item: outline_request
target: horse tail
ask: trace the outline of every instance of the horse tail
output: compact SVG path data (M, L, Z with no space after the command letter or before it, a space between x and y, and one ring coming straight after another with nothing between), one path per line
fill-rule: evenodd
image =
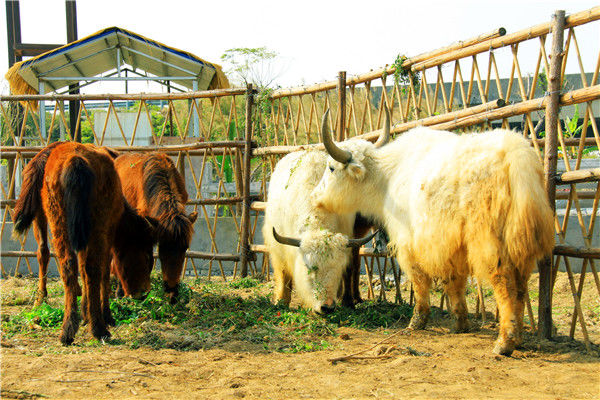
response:
M67 162L67 166L64 171L61 177L61 182L64 189L64 203L66 216L67 234L73 250L77 252L86 248L90 238L92 223L91 215L90 198L95 180L95 174L86 160L79 156L74 156Z
M42 208L41 196L41 192L43 185L45 168L49 155L59 142L57 142L48 146L39 152L25 167L23 173L23 179L20 194L14 209L13 220L14 222L13 233L18 236L23 234L31 225L36 215Z

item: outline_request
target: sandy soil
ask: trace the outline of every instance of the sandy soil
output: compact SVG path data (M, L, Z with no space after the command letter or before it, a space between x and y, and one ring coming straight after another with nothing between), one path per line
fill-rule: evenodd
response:
M82 329L73 347L58 347L58 330L36 338L18 335L2 340L2 398L218 398L510 398L600 398L600 349L595 344L589 353L581 341L567 338L568 328L564 321L571 321L572 296L561 292L555 297L558 331L556 341L541 341L531 334L526 335L524 346L509 357L496 356L490 353L498 330L492 321L480 328L473 314L470 320L475 327L469 334L450 334L451 319L441 313L435 313L426 331L408 333L401 328L370 331L339 327L337 336L330 339L332 346L327 350L296 354L270 353L243 342L228 342L219 348L197 351L155 350L143 348L133 350L124 345L90 345L91 336ZM387 341L360 355L381 358L357 359L332 363L329 359L369 349L389 336ZM597 314L591 314L587 328L593 342L600 338ZM560 276L557 284L564 285L566 277ZM115 328L112 335L118 338L120 332Z

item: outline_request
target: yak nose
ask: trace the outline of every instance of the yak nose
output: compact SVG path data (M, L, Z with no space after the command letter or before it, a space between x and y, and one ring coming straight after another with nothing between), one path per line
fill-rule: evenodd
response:
M334 305L330 305L322 304L320 308L320 314L321 314L325 315L330 314L334 311L335 307Z
M139 292L137 293L132 295L132 298L136 300L143 301L147 298L148 294L148 292Z

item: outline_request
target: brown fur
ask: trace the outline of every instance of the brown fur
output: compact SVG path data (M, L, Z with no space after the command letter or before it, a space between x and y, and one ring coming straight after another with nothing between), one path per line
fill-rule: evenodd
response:
M197 213L185 214L185 206L188 196L183 179L168 156L162 153L153 153L149 154L126 154L120 156L114 161L123 186L123 191L127 201L143 215L155 218L158 222L158 238L159 244L158 251L165 290L169 295L172 303L176 302L178 291L178 285L182 275L186 251L189 246L193 233L193 224L197 217Z
M129 287L138 290L149 289L148 253L152 251L153 240L151 226L131 209L123 198L119 179L111 158L105 150L92 145L67 142L53 144L39 153L25 170L24 181L15 214L15 233L23 234L30 225L17 223L28 220L34 214L34 232L39 245L38 256L40 263L40 289L44 289L48 255L46 227L49 223L59 264L59 269L65 288L65 312L60 340L65 345L71 344L79 326L79 316L77 310L77 296L80 289L77 281L79 269L82 275L83 289L82 310L84 317L89 323L89 330L98 339L110 337L107 325L115 322L110 314L108 298L110 293L109 276L110 252L112 246L116 269ZM141 278L132 274L129 267L137 267L145 264L146 276ZM86 202L78 202L69 191L69 187L85 193L82 197ZM74 215L84 217L79 230L73 228ZM114 240L118 230L126 230L128 234L119 242ZM70 243L75 239L81 247L77 252ZM73 237L80 231L86 232L84 237ZM35 198L41 199L41 204L35 202Z

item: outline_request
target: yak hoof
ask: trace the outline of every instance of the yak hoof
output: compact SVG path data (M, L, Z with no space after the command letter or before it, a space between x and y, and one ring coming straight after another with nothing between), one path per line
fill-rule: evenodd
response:
M420 330L424 329L427 323L428 317L428 315L426 314L417 313L415 312L412 317L409 324L408 329L411 330Z
M507 356L511 356L515 348L515 346L512 340L504 340L506 341L497 340L495 344L493 351L493 353L500 355Z

